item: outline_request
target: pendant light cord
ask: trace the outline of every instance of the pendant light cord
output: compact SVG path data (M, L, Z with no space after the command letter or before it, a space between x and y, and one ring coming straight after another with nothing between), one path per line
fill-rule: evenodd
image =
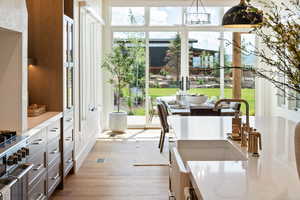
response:
M191 6L192 8L194 6L195 2L196 1L196 9L197 13L199 13L199 9L200 5L199 7L199 1L200 1L201 6L203 9L205 14L206 13L207 13L203 3L202 0L198 0L193 0ZM244 1L246 0L241 0L241 2Z

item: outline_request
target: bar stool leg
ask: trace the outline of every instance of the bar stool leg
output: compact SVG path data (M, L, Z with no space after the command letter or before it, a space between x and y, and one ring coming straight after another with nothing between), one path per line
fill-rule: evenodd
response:
M163 151L164 144L165 136L166 134L164 130L163 132L162 136L163 134L160 148L160 153L164 152Z
M163 134L163 130L161 130L159 143L158 148L162 147L161 146L162 136Z

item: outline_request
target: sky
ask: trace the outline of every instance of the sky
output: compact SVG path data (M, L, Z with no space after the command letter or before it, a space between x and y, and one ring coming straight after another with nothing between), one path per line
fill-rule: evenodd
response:
M182 23L182 7L150 7L150 26L152 25L156 26L163 25L178 25ZM144 7L112 7L112 25L132 25L132 15L134 19L135 25L142 25L145 23L144 16ZM220 47L220 32L189 32L189 39L195 39L199 42L193 44L193 47L198 48L218 51ZM210 13L211 17L211 25L220 25L222 16L223 15L221 7L207 7L204 9L199 7L199 12L205 12ZM174 38L177 32L149 32L150 39L169 39ZM246 46L249 50L255 43L255 37L252 35L243 35L244 44L252 43ZM225 52L228 56L232 54L232 45L225 45ZM232 34L228 32L223 34L226 40L232 41ZM126 37L126 33L114 33L114 37L119 37L123 38ZM194 12L197 10L194 8L188 8L189 12ZM145 37L144 33L139 33L139 37ZM224 13L226 12L228 8L224 8Z

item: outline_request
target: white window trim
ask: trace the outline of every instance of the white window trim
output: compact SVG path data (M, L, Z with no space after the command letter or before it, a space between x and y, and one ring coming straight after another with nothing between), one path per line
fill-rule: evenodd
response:
M181 70L181 76L189 76L189 67L185 66L189 66L188 47L188 38L189 32L217 32L221 33L228 32L244 32L242 33L250 32L251 29L247 28L225 28L220 25L194 26L184 25L184 14L182 14L182 25L178 25L150 26L150 7L157 7L153 5L146 7L144 3L145 15L145 25L137 25L115 26L111 25L112 13L112 7L129 7L129 3L125 5L119 4L112 4L108 7L110 12L108 24L108 30L111 35L111 39L110 43L113 45L113 32L141 32L145 33L146 49L146 64L145 69L146 93L146 97L149 97L149 70L150 66L149 55L149 32L177 32L181 34ZM220 94L221 98L224 97L225 91L224 81L224 77L220 79ZM149 104L149 98L146 98L146 126L150 125L148 120ZM224 74L224 69L220 71L220 76ZM221 48L224 48L224 42L220 43ZM220 65L224 64L224 61L220 61ZM172 5L168 5L164 7L173 7ZM184 89L186 89L186 83L184 83ZM143 7L138 5L133 5L137 7ZM219 8L223 5L218 5ZM182 7L182 8L184 12L184 7ZM224 6L229 6L228 4Z

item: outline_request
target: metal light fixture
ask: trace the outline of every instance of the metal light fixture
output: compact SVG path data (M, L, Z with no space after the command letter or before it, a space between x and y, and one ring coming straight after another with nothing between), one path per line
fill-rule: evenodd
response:
M192 11L190 13L188 10L189 8L186 9L185 18L186 24L189 25L193 25L210 24L211 22L211 17L210 13L207 13L204 6L203 5L202 0L193 0L191 7L191 9L192 9L194 8L194 4L196 4L196 12L192 10ZM204 11L200 12L200 3L203 10Z
M249 4L249 0L246 3L246 0L241 0L239 4L233 7L227 11L223 17L222 24L225 28L250 28L258 26L259 24L263 22L263 15L262 11L254 7Z
M36 59L32 58L28 58L28 66L32 66L36 65L37 61L36 63Z

